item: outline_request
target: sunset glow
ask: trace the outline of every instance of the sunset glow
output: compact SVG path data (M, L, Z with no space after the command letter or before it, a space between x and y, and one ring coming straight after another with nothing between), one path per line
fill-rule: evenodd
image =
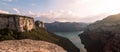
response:
M35 19L39 19L44 21L46 22L50 21L48 22L59 21L65 21L65 22L67 21L72 22L92 22L103 18L111 14L115 14L120 13L120 0L1 0L0 3L0 11L1 13L5 13L18 14L30 16L34 17ZM89 21L88 20L90 18L92 19ZM99 17L100 15L103 17ZM102 15L100 14L104 14ZM97 17L94 17L95 16Z

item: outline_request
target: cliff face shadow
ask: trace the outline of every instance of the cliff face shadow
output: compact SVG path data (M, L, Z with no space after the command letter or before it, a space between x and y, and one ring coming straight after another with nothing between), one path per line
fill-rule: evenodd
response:
M120 28L119 30L120 26L120 14L115 14L117 15L112 15L105 18L103 20L97 21L96 22L89 25L85 31L85 32L80 35L79 35L81 39L83 44L84 44L86 49L87 49L88 52L120 52L120 46L117 45L120 45L120 34L119 36Z

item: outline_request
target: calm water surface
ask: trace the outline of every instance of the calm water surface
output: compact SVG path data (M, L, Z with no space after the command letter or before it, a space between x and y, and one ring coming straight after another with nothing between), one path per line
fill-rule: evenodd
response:
M73 43L76 47L80 48L80 51L83 52L87 52L85 49L83 44L82 44L80 39L78 35L82 33L84 31L80 31L76 32L53 32L56 34L60 36L68 38L69 40L73 42Z

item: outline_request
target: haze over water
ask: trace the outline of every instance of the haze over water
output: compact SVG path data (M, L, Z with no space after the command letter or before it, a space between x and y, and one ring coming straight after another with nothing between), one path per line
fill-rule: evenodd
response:
M75 32L53 32L56 34L60 36L68 38L71 42L72 41L73 44L79 48L80 48L80 51L83 52L87 52L84 47L84 46L81 42L80 38L77 36L83 32L84 31L77 31Z

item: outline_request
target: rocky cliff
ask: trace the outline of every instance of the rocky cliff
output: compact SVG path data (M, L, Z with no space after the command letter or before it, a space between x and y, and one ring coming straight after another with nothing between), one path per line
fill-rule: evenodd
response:
M84 44L86 49L87 49L88 52L120 52L120 14L115 14L117 15L112 15L105 18L103 20L97 21L94 23L89 25L88 28L84 31L85 32L79 35L83 44Z
M30 31L35 28L34 21L35 20L31 17L19 15L11 14L1 14L0 12L0 29L5 29L5 28L13 30L20 32L23 32Z
M40 40L56 44L60 46L66 50L68 52L79 52L80 51L71 41L66 38L59 36L50 32L44 28L44 26L43 22L39 21L37 21L34 25L34 19L29 17L16 15L4 14L0 14L0 41L13 40L29 39L36 40ZM24 31L17 31L16 28L18 27L23 30L26 30ZM11 29L11 26L15 28L13 29ZM15 17L15 21L13 20ZM20 24L17 26L15 25ZM1 25L5 24L4 25L4 26ZM2 20L5 19L4 21ZM6 28L1 28L4 27ZM35 25L36 23L36 27ZM11 24L13 25L10 25Z
M4 41L0 42L0 52L68 52L66 51L61 47L52 43L44 42L46 41L40 41L39 39L39 41L27 39L23 40L14 40Z

